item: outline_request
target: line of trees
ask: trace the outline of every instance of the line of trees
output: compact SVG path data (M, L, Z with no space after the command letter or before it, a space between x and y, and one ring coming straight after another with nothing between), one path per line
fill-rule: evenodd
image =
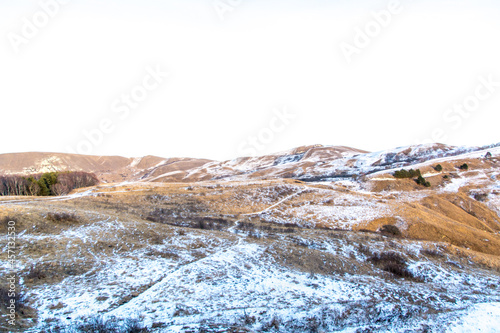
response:
M51 172L26 176L20 175L0 175L0 196L56 196L68 194L72 189L98 185L99 181L96 175L92 173L82 172Z
M426 180L421 174L420 168L416 170L412 169L408 170L402 169L400 170L396 171L393 173L393 177L402 179L407 178L416 178L415 180L417 184L427 187L431 186L430 182L426 181Z
M412 178L419 177L421 176L421 172L419 169L415 170L411 169L410 170L400 169L402 170L395 171L392 175L396 178Z

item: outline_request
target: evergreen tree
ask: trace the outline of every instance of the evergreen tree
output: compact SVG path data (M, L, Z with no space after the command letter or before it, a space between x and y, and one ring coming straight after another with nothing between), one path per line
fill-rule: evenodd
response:
M42 174L42 175L38 181L38 184L40 188L39 195L42 196L48 196L52 195L52 191L51 187L57 183L57 178L58 174L54 172L50 172L52 173L46 173Z

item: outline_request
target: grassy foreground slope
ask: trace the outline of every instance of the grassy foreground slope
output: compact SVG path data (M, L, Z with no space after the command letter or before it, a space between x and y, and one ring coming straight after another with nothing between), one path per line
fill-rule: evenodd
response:
M459 327L469 312L500 303L500 230L493 182L488 172L494 173L496 168L483 168L480 172L445 170L451 179L446 181L442 175L427 176L433 184L431 188L418 187L410 180L393 179L390 172L373 175L361 181L345 180L334 182L307 183L296 180L215 181L191 183L145 183L109 184L80 190L68 196L52 198L17 197L1 198L0 208L2 235L8 220L16 220L18 258L17 268L25 298L18 320L19 331L81 331L100 317L114 320L116 330L124 333L131 318L155 332L301 332L414 330L424 332L431 328L444 331ZM1 237L0 246L6 247L6 237Z

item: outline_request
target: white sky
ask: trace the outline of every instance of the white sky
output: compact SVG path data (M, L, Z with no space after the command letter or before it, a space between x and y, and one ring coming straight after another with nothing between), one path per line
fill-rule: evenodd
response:
M44 27L42 3L55 3L62 0L0 2L0 107L2 111L0 153L32 151L68 152L86 152L97 155L141 156L145 155L202 157L222 160L253 153L266 154L308 144L343 145L374 151L412 144L426 140L458 145L479 145L499 142L500 98L500 5L492 0L450 1L401 0L399 13L391 15L390 23L348 62L341 49L341 42L353 44L357 28L377 27L372 12L387 11L391 1L249 0L113 0L66 0ZM168 71L169 76L127 115L113 112L113 103L142 84L149 67ZM24 18L31 22L34 16L40 18L38 33L23 40L16 53L11 39L27 37ZM274 119L276 108L293 113L294 117L286 125ZM471 112L446 111L465 100L471 103ZM100 137L95 131L106 118L114 128ZM221 19L213 3L230 5ZM499 82L497 87L483 87L479 77ZM82 131L94 132L94 144L87 140ZM441 131L442 135L432 136L433 131ZM255 141L258 149L250 147Z

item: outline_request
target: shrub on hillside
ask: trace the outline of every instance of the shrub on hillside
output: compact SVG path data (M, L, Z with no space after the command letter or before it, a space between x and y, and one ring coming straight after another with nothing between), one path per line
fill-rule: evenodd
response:
M15 304L17 310L22 312L25 308L27 308L26 302L26 298L24 294L20 292L17 288L14 292L7 287L2 284L0 287L0 300L1 304L6 306L11 303L11 300L14 300Z
M459 168L460 170L464 170L465 171L469 169L469 167L467 163L462 164Z
M194 219L194 223L190 227L207 230L216 230L220 231L223 230L228 227L230 223L226 220L222 218L215 218L207 217L203 218L199 217Z
M432 186L431 185L430 182L426 181L424 177L420 176L416 179L416 183L423 186L428 187Z
M79 217L76 214L72 213L48 213L47 218L49 220L55 222L77 222L79 221Z
M393 225L385 225L381 227L380 232L386 234L396 236L401 236L402 234L398 227L397 227Z
M389 272L398 277L405 278L415 278L412 272L408 270L408 266L406 261L399 253L393 252L384 252L382 253L377 253L368 259L370 261L375 265L379 267L383 270Z
M120 320L116 318L108 318L104 319L103 317L97 316L95 317L87 318L83 323L75 326L73 330L77 332L88 333L146 333L151 331L141 323L139 319L130 319Z
M104 333L111 332L118 332L118 327L116 326L116 322L112 321L107 321L100 317L95 317L85 320L85 322L81 324L76 326L76 331L79 332Z
M26 274L25 278L31 280L36 280L36 281L45 279L47 276L45 268L37 265L32 265L29 269L28 273Z
M282 320L280 317L276 316L274 316L269 322L265 323L262 325L262 329L264 332L271 331L275 331L279 330L281 325L282 325Z
M443 169L442 165L440 164L439 164L434 167L435 171L441 172Z
M0 223L4 223L6 224L11 221L17 222L17 218L14 217L10 215L6 215L8 216L5 216L1 218L0 219Z
M129 318L125 320L124 324L124 328L126 333L145 333L149 332L149 329L148 329L143 325L139 319L135 318L131 319L132 318Z
M477 192L473 193L473 198L478 201L483 202L488 198L488 193L484 192Z
M425 255L437 258L442 258L446 256L440 252L436 249L424 249L420 251L422 252L421 253Z

